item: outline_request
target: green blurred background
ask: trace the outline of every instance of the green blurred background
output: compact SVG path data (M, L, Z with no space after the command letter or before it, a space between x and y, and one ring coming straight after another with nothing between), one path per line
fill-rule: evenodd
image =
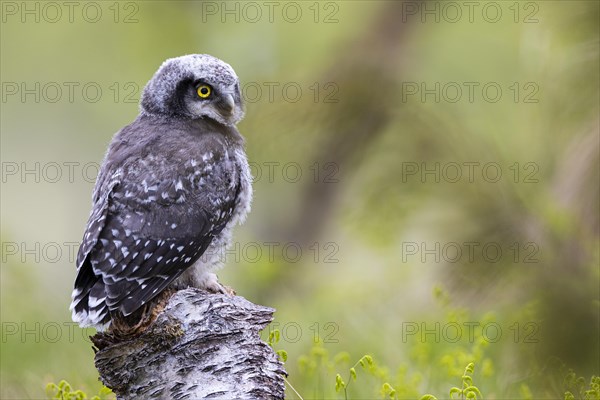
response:
M164 59L190 53L209 53L231 64L242 80L247 116L240 124L255 177L253 210L246 224L239 228L219 279L251 301L277 308L275 325L283 335L276 347L287 351L289 380L305 398L344 398L334 390L336 371L347 379L349 366L368 353L380 368L370 375L361 369L348 390L349 398L379 398L383 380L396 387L399 397L413 398L427 392L446 399L468 362L475 362L475 381L486 398L561 398L566 390L564 376L569 367L586 379L600 371L599 174L599 5L598 1L448 2L354 1L320 2L240 2L182 1L45 3L2 1L1 52L2 110L1 115L2 207L0 398L44 398L45 383L65 379L91 393L99 390L88 331L72 325L68 309L75 272L74 257L88 215L95 173L113 133L136 118L140 91Z

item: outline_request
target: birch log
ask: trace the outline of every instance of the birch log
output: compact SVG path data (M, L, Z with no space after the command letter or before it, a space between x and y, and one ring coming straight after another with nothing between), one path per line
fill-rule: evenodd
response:
M272 321L274 309L256 305L239 296L232 297L191 288L174 293L151 325L141 333L125 338L109 333L97 333L92 339L97 349L95 361L102 382L116 393L118 399L283 399L285 370L274 351L260 339L259 332Z

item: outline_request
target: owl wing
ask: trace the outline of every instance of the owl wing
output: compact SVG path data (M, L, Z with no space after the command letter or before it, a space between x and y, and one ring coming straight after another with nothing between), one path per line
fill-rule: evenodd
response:
M79 314L78 322L85 318L91 324L106 323L109 317L109 311L119 310L123 315L129 315L156 296L202 256L215 236L219 234L231 218L236 199L240 189L240 182L229 162L215 150L210 158L204 157L199 161L191 160L183 167L164 168L168 160L154 156L141 159L109 180L94 206L78 256L78 271L73 298L74 319Z

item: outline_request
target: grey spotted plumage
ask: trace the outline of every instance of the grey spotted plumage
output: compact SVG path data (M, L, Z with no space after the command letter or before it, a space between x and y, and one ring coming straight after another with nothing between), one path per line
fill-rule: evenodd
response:
M106 329L115 313L125 316L132 314L167 288L194 286L218 291L223 290L212 271L221 264L224 249L230 241L233 226L243 221L249 209L252 195L250 171L244 150L244 140L234 125L244 116L238 78L233 69L221 60L207 55L189 55L165 61L145 87L140 104L140 114L134 122L120 130L111 142L99 173L93 195L93 206L77 258L77 275L72 296L72 319L80 325Z

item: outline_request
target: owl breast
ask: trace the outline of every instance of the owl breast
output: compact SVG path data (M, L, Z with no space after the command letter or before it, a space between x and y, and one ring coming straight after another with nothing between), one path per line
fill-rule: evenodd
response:
M232 220L233 225L244 222L246 217L250 210L252 198L252 178L249 165L245 154L242 149L234 149L234 158L239 178L239 192L236 200L236 204L234 214Z

